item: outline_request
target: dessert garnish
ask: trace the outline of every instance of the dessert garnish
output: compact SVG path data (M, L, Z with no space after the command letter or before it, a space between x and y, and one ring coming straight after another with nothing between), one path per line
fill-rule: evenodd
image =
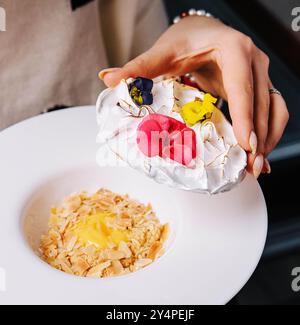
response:
M209 94L205 94L204 97L203 102L199 99L201 98L197 98L192 102L188 103L183 106L180 112L181 115L187 125L192 126L198 123L199 122L203 122L211 118L213 112L216 107L214 105L217 101L218 100Z
M159 156L163 158L168 158L186 166L196 157L196 135L194 130L188 127L183 123L171 117L160 114L150 114L144 118L138 127L137 134L137 143L140 150L148 157Z
M153 101L152 88L153 90L153 80L141 77L139 77L129 84L129 89L130 95L135 104L139 106L148 105L152 105Z

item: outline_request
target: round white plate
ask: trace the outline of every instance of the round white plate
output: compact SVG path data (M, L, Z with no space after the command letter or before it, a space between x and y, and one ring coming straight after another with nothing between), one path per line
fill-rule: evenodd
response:
M96 141L97 130L94 107L80 107L39 116L16 125L0 133L0 193L1 201L0 224L0 304L217 304L227 303L246 283L256 268L264 247L267 230L267 213L264 198L257 182L249 175L244 182L231 192L211 197L172 189L158 184L133 170L122 167L98 167L96 163L97 146ZM74 277L55 270L40 260L34 253L27 240L28 231L32 239L31 243L36 249L40 234L45 230L50 206L59 203L65 195L83 190L94 190L102 186L123 194L127 193L131 196L145 203L151 202L160 220L170 222L172 230L171 238L167 244L167 252L161 259L144 269L128 276L106 279L87 279Z

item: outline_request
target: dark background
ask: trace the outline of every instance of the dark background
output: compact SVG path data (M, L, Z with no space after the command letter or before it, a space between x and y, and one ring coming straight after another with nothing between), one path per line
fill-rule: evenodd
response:
M291 12L294 7L300 7L300 0L253 0L249 1L233 0L164 0L171 21L177 15L191 8L206 10L226 23L252 37L255 43L268 54L271 60L270 75L274 84L282 93L287 102L290 114L290 121L286 131L279 145L270 157L272 168L272 175L261 176L260 183L267 201L269 216L269 229L266 247L261 261L256 271L248 283L232 301L231 304L300 304L300 293L294 293L291 288L292 278L291 274L293 267L300 267L300 188L300 133L300 32L294 32L291 26L293 18Z

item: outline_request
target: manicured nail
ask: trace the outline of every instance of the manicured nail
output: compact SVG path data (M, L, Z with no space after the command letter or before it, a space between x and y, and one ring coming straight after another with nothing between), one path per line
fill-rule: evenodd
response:
M252 154L255 155L256 155L257 151L258 141L257 137L254 131L251 131L250 138L249 137L249 142Z
M264 164L264 159L263 154L262 156L261 154L257 156L254 161L253 168L253 174L257 180L260 175L262 171Z
M101 71L100 71L98 75L99 79L103 80L106 74L114 72L118 70L120 70L120 68L107 68L109 69L105 69Z
M266 167L266 172L267 174L271 174L272 168L271 170L271 166L267 158L264 160L265 169Z

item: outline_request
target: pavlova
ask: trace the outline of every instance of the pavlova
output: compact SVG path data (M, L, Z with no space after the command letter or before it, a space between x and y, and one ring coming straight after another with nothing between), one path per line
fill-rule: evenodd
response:
M97 120L100 128L98 138L101 148L100 152L110 152L121 161L131 167L142 172L157 182L180 189L212 194L227 191L243 180L246 173L247 157L246 153L238 144L231 125L220 110L216 106L216 98L197 89L183 84L174 79L155 81L141 77L134 79L123 80L117 87L104 90L100 95L97 102ZM102 160L98 156L98 161Z

